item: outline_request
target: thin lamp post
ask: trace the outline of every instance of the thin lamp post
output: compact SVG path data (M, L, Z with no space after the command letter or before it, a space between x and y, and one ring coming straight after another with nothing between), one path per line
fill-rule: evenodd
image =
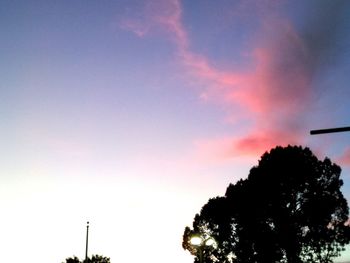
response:
M311 130L310 133L311 135L324 134L330 133L343 132L350 131L350 125L349 127L345 127L331 128L327 129Z
M204 239L201 237L197 236L193 236L190 240L190 243L195 246L196 246L199 251L199 263L204 263L203 256L203 251L205 247L213 246L215 242L213 238L210 237L206 239Z
M88 245L89 229L89 220L87 223L86 229L87 227L86 234L86 242L85 257L85 263L88 263Z

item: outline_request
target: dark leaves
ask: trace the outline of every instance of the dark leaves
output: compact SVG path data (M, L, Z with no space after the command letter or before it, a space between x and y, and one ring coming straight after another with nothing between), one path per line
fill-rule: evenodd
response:
M188 242L189 238L194 232L213 237L217 240L218 248L208 253L208 260L217 259L221 262L294 262L331 262L332 258L336 256L350 240L350 231L347 223L348 217L348 205L340 190L343 182L340 178L341 169L327 158L322 161L318 160L309 149L298 146L289 146L287 147L277 147L264 154L259 161L259 165L252 168L246 180L242 180L228 186L224 197L218 197L211 199L203 207L200 213L196 215L193 225L193 231L188 226L185 230L183 247L196 256L197 251L184 243Z

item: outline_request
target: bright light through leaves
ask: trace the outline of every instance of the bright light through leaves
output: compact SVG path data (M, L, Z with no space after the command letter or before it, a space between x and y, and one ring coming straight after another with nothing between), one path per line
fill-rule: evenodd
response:
M210 238L206 240L205 243L206 246L214 246L215 242L213 238Z
M200 237L196 236L195 236L191 238L190 241L191 244L197 246L201 245L202 241L202 239Z

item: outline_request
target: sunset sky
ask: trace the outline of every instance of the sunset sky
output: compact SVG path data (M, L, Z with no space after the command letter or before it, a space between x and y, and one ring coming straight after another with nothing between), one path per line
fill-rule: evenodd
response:
M297 144L309 147L320 158L329 157L343 168L343 193L350 201L350 132L310 136L309 131L313 129L350 126L350 1L332 0L255 1L244 0L0 0L0 121L0 209L0 245L2 262L62 263L69 256L84 258L86 221L90 221L89 254L101 254L111 258L111 263L192 263L194 258L181 247L183 230L209 198L224 194L228 184L246 176L264 152L277 145ZM350 252L345 252L339 261L350 260Z

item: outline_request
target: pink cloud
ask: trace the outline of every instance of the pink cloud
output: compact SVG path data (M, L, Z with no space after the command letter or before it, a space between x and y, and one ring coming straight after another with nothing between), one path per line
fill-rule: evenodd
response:
M196 155L206 161L211 161L228 160L233 157L242 156L254 156L263 154L266 151L278 145L286 146L289 144L297 144L299 139L298 136L296 136L291 132L272 130L268 131L264 130L260 132L255 130L248 134L239 136L225 136L213 139L204 139L196 141L195 145L196 147Z
M307 56L302 42L289 23L282 21L265 21L265 33L278 32L278 36L271 39L258 41L259 45L252 52L251 56L256 66L247 72L225 71L219 70L212 66L204 56L196 54L189 49L188 45L182 44L178 45L179 52L183 63L196 79L202 82L207 82L209 91L205 92L206 96L211 95L226 104L228 108L239 105L243 112L244 118L249 118L255 123L247 135L236 136L230 140L226 138L216 141L220 147L213 146L215 141L204 142L204 148L208 148L211 153L215 147L215 153L221 147L223 155L260 154L264 151L278 144L299 143L302 139L298 120L309 97L310 90L309 85L310 80L306 68ZM181 23L180 16L170 25L178 31L184 31L179 36L187 36L186 32ZM189 43L188 39L179 39L179 43ZM228 114L237 114L236 110ZM284 57L283 53L288 55L291 57ZM171 27L169 31L175 31ZM273 28L268 27L273 25Z
M279 17L268 12L258 12L262 17L262 26L260 32L255 37L255 47L251 50L248 58L252 61L252 66L244 71L229 69L222 70L214 67L208 58L193 51L189 35L182 21L182 7L179 0L172 0L158 5L157 10L153 15L153 21L169 35L176 45L178 57L186 72L190 73L191 78L204 85L205 89L201 92L200 97L206 100L215 101L225 106L228 115L226 119L249 120L252 124L247 133L216 139L199 140L196 145L201 152L207 151L222 156L252 155L256 156L276 145L292 143L302 143L304 131L300 129L303 118L303 113L308 104L311 92L310 88L311 76L309 68L308 53L301 39L290 23ZM133 30L137 34L138 30Z
M185 51L189 47L189 42L187 33L183 26L181 21L182 15L181 3L177 0L172 1L168 1L162 5L162 11L160 15L155 16L155 20L165 27L168 32L170 32L173 39L176 43L181 52Z
M350 166L350 148L347 148L343 153L336 161L338 164L346 166Z
M120 27L125 30L131 31L132 32L139 37L144 37L148 33L150 29L150 25L145 24L140 21L128 19L125 19L120 23Z
M305 73L306 68L303 66L307 58L302 41L293 29L290 24L284 21L265 21L265 32L270 34L278 32L279 38L259 41L259 45L250 53L256 67L249 72L221 71L212 66L206 57L191 51L187 32L181 21L181 6L178 0L173 0L174 13L170 16L160 20L173 35L176 41L179 54L183 63L198 80L209 82L209 87L214 89L222 95L222 99L229 103L238 103L247 108L253 113L264 113L275 108L280 108L282 104L284 108L288 107L291 113L296 110L295 104L299 99L302 103L307 93L307 86L309 81ZM284 54L294 53L286 58ZM283 59L289 60L286 63Z
M233 154L251 154L258 153L262 154L265 151L272 148L277 145L281 145L285 146L289 144L297 144L299 139L298 136L291 132L282 130L281 131L275 130L262 130L261 132L255 131L250 134L235 141L233 152Z

